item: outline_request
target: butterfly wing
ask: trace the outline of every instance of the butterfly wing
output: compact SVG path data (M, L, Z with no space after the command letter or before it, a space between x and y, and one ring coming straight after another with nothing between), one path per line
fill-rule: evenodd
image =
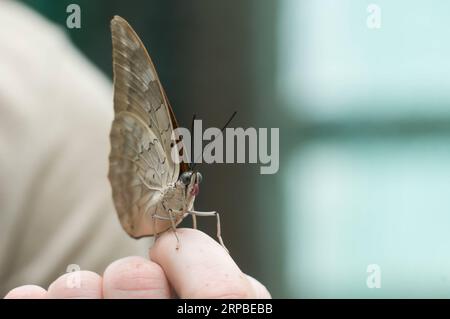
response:
M172 138L173 127L169 105L153 64L144 46L138 36L125 20L116 16L111 22L113 51L114 93L114 102L115 118L113 122L110 136L111 146L109 176L112 187L114 203L122 226L131 237L140 237L161 232L171 227L170 221L159 220L156 227L151 217L160 201L164 190L170 183L174 183L178 178L180 170L180 164L173 160L171 154L172 146L176 147Z

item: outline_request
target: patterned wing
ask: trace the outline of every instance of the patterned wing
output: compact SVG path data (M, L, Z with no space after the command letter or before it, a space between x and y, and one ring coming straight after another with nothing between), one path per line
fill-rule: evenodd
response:
M113 51L114 91L114 102L115 118L113 122L110 136L111 146L109 176L112 187L114 203L120 220L123 227L130 236L137 238L166 230L171 226L170 221L159 220L156 227L151 217L160 207L162 193L169 183L175 182L178 178L180 166L172 160L171 151L173 143L172 136L173 127L169 107L155 69L145 48L136 34L125 20L116 16L111 22Z
M109 178L111 182L114 202L122 226L130 236L137 238L155 233L154 226L151 215L155 213L162 196L165 173L168 167L162 146L153 132L147 128L145 123L132 113L124 111L115 116L110 134L111 144ZM158 233L170 227L170 221L158 221Z
M168 104L162 87L152 61L140 39L128 23L121 17L115 16L111 22L111 26L113 50L114 94L114 107L116 115L124 110L134 114L142 120L156 136L160 141L167 158L167 163L170 168L167 174L167 182L174 182L178 179L179 173L179 165L172 160L171 151L173 143L172 138L173 127Z

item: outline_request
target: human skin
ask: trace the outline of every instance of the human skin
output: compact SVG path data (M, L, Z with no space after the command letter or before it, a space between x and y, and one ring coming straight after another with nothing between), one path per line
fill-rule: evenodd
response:
M185 299L194 298L271 298L267 289L255 279L243 273L230 256L216 241L201 231L186 228L176 230L180 240L180 248L176 249L176 239L172 232L167 232L161 235L149 252L149 259L137 256L132 256L116 260L107 267L102 276L89 271L72 272L61 276L50 285L47 290L41 287L33 285L27 285L18 287L9 291L5 298L13 299L24 298L38 299L53 298L90 298L94 299L111 298L181 298ZM68 276L79 275L80 284L75 287L68 285Z

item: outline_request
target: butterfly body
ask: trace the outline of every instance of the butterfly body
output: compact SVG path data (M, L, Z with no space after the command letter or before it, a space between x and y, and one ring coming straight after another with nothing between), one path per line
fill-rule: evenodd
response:
M190 189L195 186L184 185L181 181L177 181L174 185L169 185L163 190L162 194L161 205L166 212L172 212L178 214L184 214L192 210L194 205L195 197Z

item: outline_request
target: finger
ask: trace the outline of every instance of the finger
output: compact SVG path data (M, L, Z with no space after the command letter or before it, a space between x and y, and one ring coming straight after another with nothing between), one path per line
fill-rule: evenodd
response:
M109 265L105 271L103 278L103 292L104 298L141 299L151 299L155 298L162 299L166 299L171 297L171 290L167 279L161 267L157 264L142 257L133 256L120 259Z
M253 296L257 299L271 299L271 296L269 292L266 287L259 282L259 281L252 277L248 275L246 275L252 286L255 294L255 296Z
M98 274L88 271L74 271L76 272L67 273L61 276L50 285L48 289L47 298L60 299L102 299L102 278Z
M180 298L248 298L254 297L254 293L253 288L246 276L241 271L227 252L217 242L207 235L197 230L191 229L177 229L177 233L180 241L180 246L178 250L176 249L177 241L173 233L169 231L163 234L155 243L150 252L150 258L162 267L172 286Z
M44 288L34 285L25 285L13 289L6 294L5 299L42 299L46 298L47 292Z

